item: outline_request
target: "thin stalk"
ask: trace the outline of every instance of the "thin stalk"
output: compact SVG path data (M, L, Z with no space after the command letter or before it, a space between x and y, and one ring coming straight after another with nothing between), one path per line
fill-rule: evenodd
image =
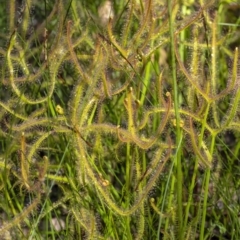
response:
M125 190L128 195L130 188L130 169L131 153L131 147L130 143L127 143L126 156L126 188ZM127 195L127 200L128 198L127 202L128 202L130 197L131 196Z
M204 236L205 224L207 209L207 203L209 191L209 185L211 173L211 169L209 168L208 167L206 174L205 187L204 192L203 209L202 219L200 233L200 240L204 240ZM210 152L211 155L213 155L214 148L215 144L215 140L216 136L214 134L212 137Z
M193 196L193 192L196 182L196 180L199 164L198 158L196 158L195 163L194 170L191 183L188 195L188 199L186 208L185 213L185 215L183 227L183 232L184 232L186 228L188 223L188 219L190 207L192 203Z
M165 201L167 197L168 188L170 180L171 177L172 179L169 194L170 195L168 201L167 211L170 211L172 207L172 203L174 198L174 194L170 194L174 192L174 188L176 180L176 178L173 173L173 169L175 164L176 158L175 156L172 164L171 169L170 168L169 174L166 185L162 202L161 212L164 212L164 207ZM157 234L159 240L160 238L160 233L162 220L162 216L160 215L159 223L158 227L158 231ZM167 218L165 224L165 228L164 232L167 232L169 229L169 222L170 220L171 219ZM177 153L179 149L179 146L181 146L182 138L179 143L179 145L176 151ZM168 236L165 233L164 238L165 239L167 239Z
M168 204L167 211L170 211L172 207L172 203L174 198L174 194L172 194L174 191L176 180L176 178L174 174L172 174L172 178L169 194ZM165 227L164 232L167 233L168 233L170 227L169 224L170 219L168 218L167 218L165 223ZM167 187L164 194L164 198L161 210L161 212L163 212L163 208L166 196L167 190L168 189ZM161 230L160 228L162 220L162 216L160 216L160 221L158 231L159 240L160 238L160 230ZM164 240L168 239L168 238L167 234L164 234L164 238L163 238ZM175 165L174 163L173 166ZM171 170L173 170L172 168ZM168 186L168 183L167 184Z
M183 227L183 232L184 232L187 226L189 213L190 207L192 203L193 193L194 188L196 184L197 171L199 166L199 162L197 157L195 160L195 163L193 175L189 191L189 195L185 212L185 217ZM206 110L205 114L203 115L205 116L203 120L202 125L201 133L199 139L199 146L200 148L201 144L203 137L204 132L206 128L208 112L209 112L210 104L208 104Z
M178 102L178 98L179 97L178 90L177 82L176 67L176 62L174 50L174 32L173 19L174 17L172 13L173 11L172 6L172 2L171 0L168 2L169 22L170 37L171 53L171 58L172 76L173 80L174 98L174 106L176 121L176 141L178 146L179 144L181 139L182 133L180 125L179 100ZM178 206L177 210L178 214L179 234L179 239L183 239L183 235L182 228L183 224L182 209L182 169L181 155L182 151L181 150L181 146L179 146L179 150L176 154L177 162L177 200Z
M130 202L130 170L131 162L130 164L131 158L131 147L130 143L127 143L126 150L126 184L125 188L126 198L126 207L129 206ZM126 219L126 223L125 221L126 227L127 235L129 240L131 240L131 238L129 238L131 236L131 232L130 228L131 220L130 216L127 216Z

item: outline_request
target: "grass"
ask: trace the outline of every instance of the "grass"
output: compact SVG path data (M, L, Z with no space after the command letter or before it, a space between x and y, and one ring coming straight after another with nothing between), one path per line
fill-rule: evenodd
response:
M167 1L163 3L151 0L143 1L116 1L111 4L100 1L19 1L11 0L6 4L7 14L0 9L0 25L3 31L0 36L1 73L0 112L0 195L0 239L197 239L238 239L240 235L238 214L239 210L239 103L239 22L238 15L239 5L222 1L206 1L193 2Z

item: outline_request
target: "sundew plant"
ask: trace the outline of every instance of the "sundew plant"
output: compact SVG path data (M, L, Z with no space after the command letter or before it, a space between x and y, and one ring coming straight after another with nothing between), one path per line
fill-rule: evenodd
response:
M27 0L11 0L3 2L0 12L0 172L0 239L185 239L240 239L239 210L239 175L240 143L239 139L240 64L239 50L240 38L240 3L229 1L165 1L149 0L89 1L67 0L45 1Z

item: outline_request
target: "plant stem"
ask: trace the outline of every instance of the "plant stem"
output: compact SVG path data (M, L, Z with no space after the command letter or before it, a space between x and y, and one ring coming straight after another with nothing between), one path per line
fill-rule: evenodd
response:
M205 224L207 209L207 203L209 191L209 185L211 173L211 169L209 168L208 168L206 173L205 186L204 194L203 209L202 219L200 233L200 240L203 240L204 238L204 234ZM214 134L212 137L210 152L212 156L213 154L215 144L215 140L216 136Z
M171 55L172 77L173 78L174 98L174 106L176 121L176 143L178 146L180 142L182 137L182 133L180 125L179 103L178 98L178 88L177 84L176 67L176 62L174 50L174 34L173 17L174 17L172 13L173 11L172 6L172 2L171 0L168 2L169 22L170 33ZM178 206L177 210L178 214L179 234L179 239L183 239L183 235L182 228L183 224L182 209L182 167L181 156L182 152L181 150L181 146L179 146L179 148L176 154L177 162L177 200Z

